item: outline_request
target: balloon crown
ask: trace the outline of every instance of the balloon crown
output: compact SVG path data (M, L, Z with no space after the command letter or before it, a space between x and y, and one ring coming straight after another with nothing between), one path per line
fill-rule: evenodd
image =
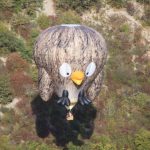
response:
M81 25L79 24L61 24L61 26L72 27L77 27Z

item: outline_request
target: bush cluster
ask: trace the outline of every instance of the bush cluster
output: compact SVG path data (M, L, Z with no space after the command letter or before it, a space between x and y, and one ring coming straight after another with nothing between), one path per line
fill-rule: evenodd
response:
M16 37L16 35L10 31L5 31L7 32L3 31L0 31L0 48L3 48L7 51L13 52L18 51L23 51L25 50L25 46L22 40Z
M12 95L12 90L10 86L9 77L5 75L1 75L0 78L0 104L6 104L12 101L13 95L12 97L13 93Z
M150 16L150 2L149 0L149 5L145 6L145 16L143 18L143 22L144 20L143 25L150 26L150 18L149 20Z
M50 17L45 15L46 14L42 14L37 18L37 22L40 27L42 30L48 28L50 25L51 27L51 22Z
M137 0L137 2L139 2L143 4L150 4L150 1L148 0Z
M43 1L41 0L33 0L35 1L27 0L1 0L0 3L0 14L1 12L0 18L6 20L12 17L12 16L14 13L18 13L22 11L26 14L32 17L35 17L36 13L36 11L38 11L40 7L41 9L43 5ZM10 17L8 18L8 13Z
M55 0L56 2L56 6L60 9L68 10L71 9L81 13L82 12L85 10L87 10L93 6L96 6L100 4L100 0L75 0L77 1L69 0Z
M149 143L150 137L150 131L149 131L145 129L140 129L142 130L138 130L140 131L136 134L135 139L135 145L137 150L149 150L150 146L150 141Z
M62 13L58 14L57 23L58 24L80 24L81 22L81 18L76 12L69 10L67 11L66 11Z
M42 14L38 17L37 22L40 28L43 30L49 27L54 25L65 24L77 24L81 23L81 18L75 11L69 10L68 11L62 12L58 12L58 13L57 17L47 16L44 14Z
M29 48L27 48L27 47L22 39L18 38L17 35L12 32L8 30L4 30L0 29L0 49L4 49L2 50L8 53L11 52L20 52L20 53L24 59L25 58L29 60L30 58L31 60L31 54Z
M11 21L12 29L16 31L16 33L21 35L23 38L27 39L29 36L31 28L30 21L30 17L26 15L23 13L17 13L19 14L15 14L11 17Z
M6 66L5 68L4 62L0 60L0 71L1 75L5 75L4 74L6 75L7 71Z
M130 1L128 0L107 0L111 5L118 8L123 7L125 6L127 1Z

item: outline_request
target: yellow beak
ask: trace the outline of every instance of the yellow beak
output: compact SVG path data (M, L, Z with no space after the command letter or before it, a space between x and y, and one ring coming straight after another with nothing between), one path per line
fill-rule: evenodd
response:
M80 85L82 82L84 78L84 73L81 71L76 71L72 73L71 78L72 80L75 84Z

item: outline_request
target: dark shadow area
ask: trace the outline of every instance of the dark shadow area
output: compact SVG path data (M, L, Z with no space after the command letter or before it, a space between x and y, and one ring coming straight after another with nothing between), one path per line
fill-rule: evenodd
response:
M94 128L94 120L96 117L96 110L93 106L92 104L91 104L87 106L82 106L78 104L73 108L72 112L74 116L74 120L70 121L66 121L67 110L65 107L57 104L58 97L54 95L53 96L48 102L44 102L40 97L39 94L31 103L31 105L33 112L36 116L35 125L36 123L36 130L39 137L43 138L47 137L50 133L54 136L56 140L55 141L58 146L65 146L68 142L72 141L75 145L82 145L84 142L78 139L78 135L80 134L83 139L85 139L90 138L93 132Z

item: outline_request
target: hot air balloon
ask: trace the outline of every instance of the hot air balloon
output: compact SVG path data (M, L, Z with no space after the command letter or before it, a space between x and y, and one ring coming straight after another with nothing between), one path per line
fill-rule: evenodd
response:
M69 111L67 116L68 120L72 120L73 118L71 111L74 106L78 103L82 105L87 105L91 103L96 98L100 91L103 81L104 71L104 67L106 62L107 56L107 48L105 40L101 34L95 30L89 27L83 25L75 24L64 24L51 27L43 31L39 36L36 41L33 55L36 64L38 68L38 80L39 92L41 97L44 101L48 101L54 92L59 97L58 104L64 105Z

